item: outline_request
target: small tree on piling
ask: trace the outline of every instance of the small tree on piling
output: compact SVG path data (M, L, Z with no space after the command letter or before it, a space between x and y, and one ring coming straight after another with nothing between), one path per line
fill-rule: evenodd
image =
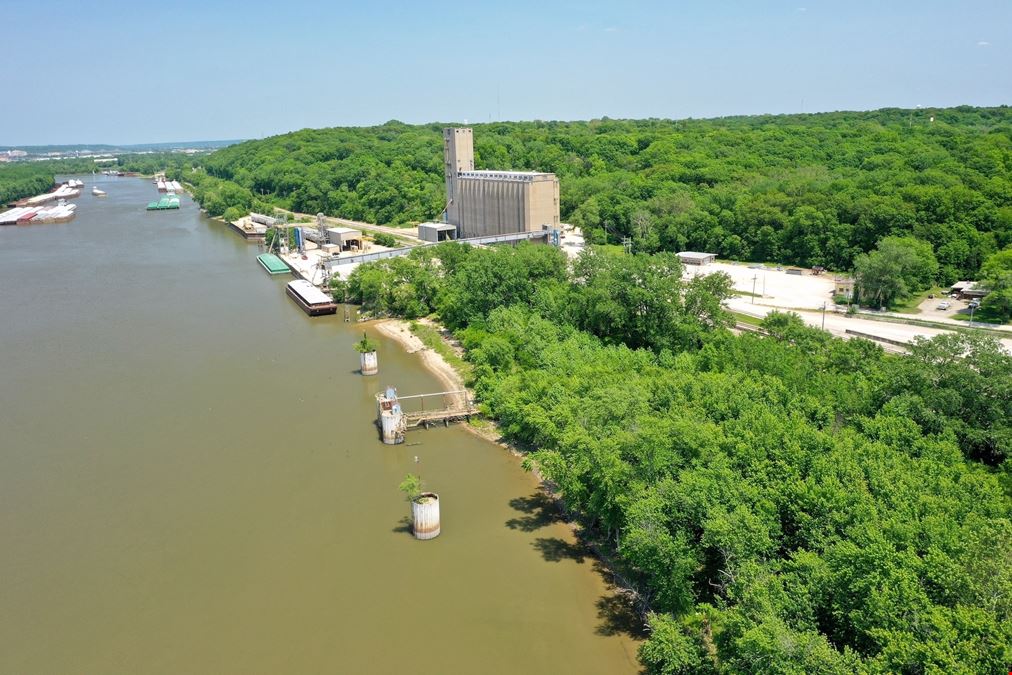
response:
M399 490L403 492L410 503L419 502L423 493L423 484L421 478L414 474L408 473L399 486Z
M355 350L360 353L368 353L375 352L377 348L377 344L369 339L366 333L363 333L363 338L354 344Z
M435 493L424 491L422 481L419 476L409 473L401 483L399 488L405 495L411 506L412 513L411 518L413 535L418 539L425 540L434 538L440 535L439 498Z

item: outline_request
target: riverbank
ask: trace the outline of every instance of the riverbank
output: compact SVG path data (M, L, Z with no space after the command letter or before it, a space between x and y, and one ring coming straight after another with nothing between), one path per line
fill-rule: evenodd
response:
M372 327L382 335L395 341L409 354L418 354L424 367L439 379L442 384L449 390L461 390L466 389L463 376L448 361L444 356L437 351L425 345L423 341L411 331L411 322L398 319L382 319L373 323Z
M439 379L442 384L451 390L466 390L469 399L474 400L474 393L466 384L469 374L464 371L465 364L460 346L447 337L447 330L429 319L415 322L399 319L389 318L374 321L371 325L381 334L395 341L409 354L419 354L424 367ZM525 456L524 452L504 440L497 424L492 420L481 418L464 425L467 431L506 450L512 455L521 459ZM551 485L535 467L530 470L543 490L555 500L562 511L566 512L565 506L557 496ZM428 344L415 332L421 328L433 339L441 341L442 351ZM446 354L453 354L454 365Z
M581 528L576 514L571 512L553 484L542 475L535 464L528 468L540 491L548 500L557 513L556 519L564 524L576 541L598 560L602 576L610 586L614 599L626 617L624 629L632 639L641 640L646 637L646 618L649 608L627 578L622 575L613 556L613 543L590 536ZM451 390L467 390L469 399L474 400L474 392L465 385L469 375L456 367L438 350L426 344L414 331L420 329L442 341L443 351L457 356L453 360L463 363L462 350L443 327L429 320L414 322L393 318L378 320L371 324L379 333L395 341L409 354L419 354L424 367ZM468 432L505 450L519 461L528 454L505 440L495 420L480 418L463 425Z

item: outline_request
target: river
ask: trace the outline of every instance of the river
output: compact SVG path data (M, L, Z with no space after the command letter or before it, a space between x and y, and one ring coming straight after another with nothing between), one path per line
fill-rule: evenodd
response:
M635 641L628 634L616 597L588 556L538 496L535 482L507 452L458 428L408 432L407 446L383 446L373 425L375 390L390 383L407 395L441 389L417 358L379 335L380 377L363 378L352 346L362 328L339 317L307 318L283 292L288 277L271 278L254 262L258 249L202 215L187 196L180 211L146 212L143 207L158 195L149 180L88 176L74 222L0 229L0 673L636 673ZM442 536L416 542L404 528L409 508L396 486L410 470L441 496ZM94 182L109 193L100 200L89 193Z

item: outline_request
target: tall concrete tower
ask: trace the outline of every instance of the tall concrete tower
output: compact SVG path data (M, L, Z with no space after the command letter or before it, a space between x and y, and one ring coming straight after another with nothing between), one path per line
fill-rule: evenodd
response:
M458 182L458 174L463 171L474 171L473 133L471 128L444 128L444 168L447 198L446 219L449 224L460 226L460 192Z

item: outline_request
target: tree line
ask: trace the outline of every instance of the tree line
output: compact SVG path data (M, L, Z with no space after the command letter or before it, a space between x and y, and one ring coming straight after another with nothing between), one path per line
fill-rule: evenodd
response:
M55 186L54 176L57 172L81 170L86 166L89 172L94 165L90 161L78 160L72 160L68 162L45 161L39 162L14 162L6 164L0 164L0 206L17 200L47 192Z
M943 672L968 673L1002 671L1012 656L1012 484L1007 457L1012 446L1012 358L987 336L952 334L915 342L909 356L889 356L868 340L840 340L804 325L796 315L773 313L762 324L768 335L732 334L720 301L731 293L729 280L721 273L683 281L679 260L669 254L612 255L589 251L571 266L556 248L526 244L485 251L447 242L400 258L359 266L346 281L334 281L335 293L361 303L366 311L412 317L432 314L453 330L465 347L480 403L508 440L528 449L524 466L537 466L580 519L586 536L609 548L646 611L649 633L639 657L649 673Z
M167 152L155 152L142 154L128 154L118 157L115 162L104 162L97 165L92 158L78 158L36 161L20 161L0 165L0 204L43 193L54 187L56 174L88 174L112 169L125 172L133 172L149 175L164 171L170 179L182 180L191 175L200 164L201 156Z

